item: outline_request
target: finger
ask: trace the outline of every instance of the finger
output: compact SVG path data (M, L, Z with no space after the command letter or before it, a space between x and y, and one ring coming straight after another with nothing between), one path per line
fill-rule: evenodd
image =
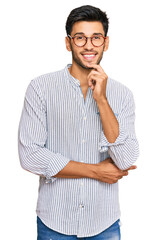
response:
M90 80L91 82L91 79L95 79L96 80L97 79L101 81L105 80L104 79L104 77L100 74L93 74L89 76L87 80L89 81Z
M124 177L122 176L117 179L122 179Z
M119 176L124 176L128 175L128 171L125 170L125 171L117 169L119 170Z
M96 82L100 81L100 75L99 77L95 75L93 75L89 78L88 79L88 84L91 88L91 86L96 84L97 83ZM92 81L95 81L95 84L94 82ZM93 83L94 83L94 84L93 85Z
M87 75L87 80L88 80L94 77L95 76L101 76L101 73L96 71L92 70L88 76Z
M88 78L92 76L90 75L101 75L101 73L97 71L93 70L92 70L87 77Z
M87 78L92 77L90 76L96 75L101 77L106 80L108 79L108 76L101 67L100 71L98 67L96 70L92 70L89 74ZM96 64L96 66L97 66L97 65Z
M93 79L93 85L90 87L93 92L94 90L95 83Z
M128 175L128 171L124 171L126 172L123 172L123 176L127 176Z
M126 170L133 170L137 168L137 167L138 166L134 165L129 168Z
M89 82L89 86L93 85L91 84L95 85L96 83L96 81L94 79L95 76L101 76L101 74L99 72L93 71L88 75L87 80Z
M88 67L92 68L98 70L96 71L104 72L101 66L96 64L90 63L88 63Z

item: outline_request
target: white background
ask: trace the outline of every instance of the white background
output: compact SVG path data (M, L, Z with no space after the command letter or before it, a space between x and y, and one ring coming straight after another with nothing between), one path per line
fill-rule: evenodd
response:
M0 177L0 238L4 240L14 239L21 240L32 240L36 239L36 215L35 211L38 191L38 177L23 170L20 165L18 157L17 144L17 136L18 126L22 109L25 92L30 81L34 78L42 74L55 71L64 68L67 63L71 63L71 53L67 52L65 46L65 24L67 16L73 8L88 4L98 7L107 12L110 19L110 26L109 30L110 44L109 50L104 54L104 58L101 65L108 75L128 86L133 92L136 105L136 132L140 145L140 156L137 162L137 170L130 172L129 176L120 180L120 191L121 217L122 225L121 229L122 235L122 240L131 240L156 239L156 234L157 196L156 192L157 188L156 174L157 162L156 152L157 118L156 110L157 96L157 89L156 85L157 77L156 70L157 42L156 27L157 21L155 0L131 0L133 1L119 0L87 1L83 0L77 1L69 0L63 1L59 0L55 1L51 0L6 0L0 3L0 21L1 27L0 48L0 113L1 111L0 124L0 144L1 148L0 161L1 172Z

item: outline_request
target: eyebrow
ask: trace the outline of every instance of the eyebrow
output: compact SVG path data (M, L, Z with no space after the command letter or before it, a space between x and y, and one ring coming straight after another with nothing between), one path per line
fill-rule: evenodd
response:
M86 34L82 32L78 32L74 34L74 36L78 34L80 35L84 35ZM91 35L102 35L103 37L103 34L101 33L94 33Z

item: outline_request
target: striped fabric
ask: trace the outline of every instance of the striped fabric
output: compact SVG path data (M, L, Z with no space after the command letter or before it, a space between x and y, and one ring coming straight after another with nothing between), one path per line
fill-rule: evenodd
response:
M50 228L61 233L69 235L76 235L79 237L87 237L96 235L103 231L115 222L120 216L118 192L118 183L112 184L104 183L93 179L85 178L76 179L60 178L52 177L65 167L70 160L87 163L95 164L100 162L111 156L117 166L121 169L125 169L131 166L136 160L139 153L137 141L134 128L135 112L134 114L135 107L132 93L128 88L114 80L108 77L106 93L108 101L119 123L120 134L114 143L109 143L104 135L100 118L99 110L95 101L92 96L92 91L89 87L85 102L82 92L79 81L70 75L69 71L70 63L63 70L43 75L32 80L27 89L21 118L19 126L19 155L21 164L24 169L40 176L40 182L37 206L37 214L44 224Z

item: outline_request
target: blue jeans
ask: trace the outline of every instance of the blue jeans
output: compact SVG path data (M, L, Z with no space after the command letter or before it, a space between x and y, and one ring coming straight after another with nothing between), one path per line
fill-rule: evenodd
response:
M119 224L120 220L118 220L112 225L107 229L99 234L92 237L87 237L79 238L75 235L65 235L55 231L49 228L43 224L39 217L37 217L37 227L38 235L37 240L75 240L79 239L86 240L120 240L121 238L120 230L120 226Z

